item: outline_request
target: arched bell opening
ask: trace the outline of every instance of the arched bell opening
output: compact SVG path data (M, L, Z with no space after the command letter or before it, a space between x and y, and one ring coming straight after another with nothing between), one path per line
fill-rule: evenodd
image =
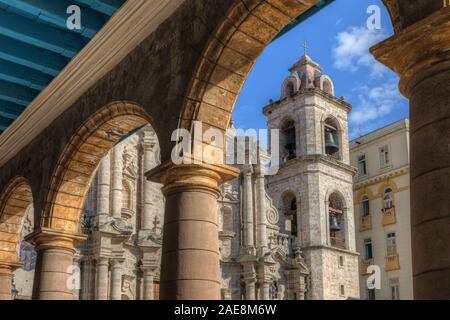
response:
M328 205L329 232L330 241L330 245L334 247L345 249L346 248L345 225L345 210L343 201L340 195L336 193L332 193L329 198Z
M337 121L331 118L325 119L323 131L324 137L324 150L325 154L339 160L342 158L341 153L341 132Z
M280 154L282 158L282 164L297 157L296 138L296 129L294 120L288 119L282 124L281 129L281 137L280 142L281 142L280 146L281 150L280 149Z

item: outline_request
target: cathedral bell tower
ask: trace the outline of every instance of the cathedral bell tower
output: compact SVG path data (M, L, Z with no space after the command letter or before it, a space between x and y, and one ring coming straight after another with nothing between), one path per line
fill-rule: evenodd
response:
M305 49L305 53L290 70L290 74L281 86L281 99L268 105L262 110L268 121L268 129L280 129L279 153L280 157L280 171L275 175L267 177L268 192L279 212L280 217L279 222L280 231L290 234L292 251L301 252L311 272L307 286L307 299L336 299L359 298L358 269L358 255L355 248L355 237L352 188L352 183L355 170L349 163L348 115L352 107L341 98L336 98L333 82L323 71L320 65L307 56Z

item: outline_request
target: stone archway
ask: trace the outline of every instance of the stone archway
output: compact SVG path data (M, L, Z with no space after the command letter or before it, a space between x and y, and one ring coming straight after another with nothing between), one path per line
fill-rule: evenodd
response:
M256 0L252 1L238 1L229 9L224 18L218 25L205 47L192 77L186 98L181 112L180 127L192 131L194 121L202 121L205 128L212 127L226 131L237 98L251 69L259 56L276 35L292 21L320 1L316 0L295 1L291 0Z
M1 194L0 199L0 300L9 300L12 298L11 293L11 284L14 270L22 265L19 260L19 244L20 244L23 221L29 206L33 204L33 200L31 187L28 181L22 177L15 177L9 184Z
M94 173L101 160L113 146L129 133L151 122L150 118L140 106L129 102L113 102L98 111L84 124L72 138L65 149L54 172L43 215L41 219L41 226L47 228L75 234L79 232L80 213Z
M38 255L33 299L73 299L73 288L67 285L71 280L73 269L73 258L75 251L75 243L86 239L80 232L81 214L84 202L96 170L101 160L113 147L117 143L131 132L152 122L142 107L130 102L112 102L99 110L80 127L67 144L60 158L53 174L50 187L41 220L40 227L27 237L36 244Z

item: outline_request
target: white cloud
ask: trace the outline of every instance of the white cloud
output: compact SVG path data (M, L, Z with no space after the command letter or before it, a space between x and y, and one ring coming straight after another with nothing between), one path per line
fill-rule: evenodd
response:
M345 31L338 33L335 39L336 42L332 50L334 61L334 65L337 69L355 72L362 68L369 68L372 77L379 77L384 74L386 67L376 61L369 51L369 48L387 37L381 30L370 30L365 27L350 27Z
M404 99L400 94L398 88L398 79L395 77L389 77L386 82L374 87L369 87L366 85L360 86L353 91L357 93L357 102L354 106L353 110L350 115L350 121L353 128L351 135L352 136L358 135L362 124L364 127L365 132L373 127L375 128L379 122L384 117L388 115L396 108L404 105Z

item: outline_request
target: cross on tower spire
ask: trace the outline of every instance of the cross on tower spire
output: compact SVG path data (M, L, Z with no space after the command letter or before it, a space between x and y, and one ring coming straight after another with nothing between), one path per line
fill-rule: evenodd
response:
M307 52L309 48L308 44L305 40L303 46L304 50L304 54L306 57L307 53Z

